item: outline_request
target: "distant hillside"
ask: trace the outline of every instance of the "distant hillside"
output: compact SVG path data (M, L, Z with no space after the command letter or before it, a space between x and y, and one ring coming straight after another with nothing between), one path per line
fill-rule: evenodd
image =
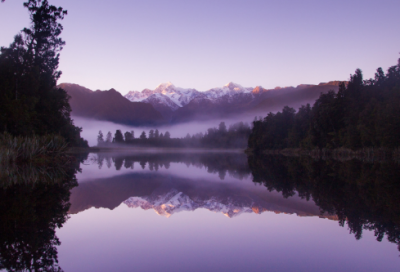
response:
M205 97L198 97L192 100L187 104L179 108L173 112L171 120L174 123L185 122L197 119L202 119L223 118L238 115L244 115L265 114L271 111L279 110L285 106L289 106L297 108L304 104L308 103L313 104L321 93L326 93L330 90L338 92L339 80L326 83L322 83L318 85L300 85L296 87L290 87L270 89L265 89L259 86L255 88L250 92L240 92L225 94L216 98L212 99Z
M110 89L109 91L93 91L77 84L63 83L58 86L62 88L71 96L70 103L72 110L72 115L96 119L131 125L153 125L163 123L165 121L159 112L155 110L151 104L140 102L131 102L114 89Z
M318 85L300 85L295 88L291 87L282 88L270 90L263 90L259 91L259 97L258 102L253 104L254 105L249 106L248 111L255 112L263 112L270 111L272 107L280 109L285 106L293 106L291 107L299 106L302 104L310 103L312 105L319 97L321 93L326 93L331 90L337 92L339 87L339 81L334 81L326 83L321 83Z

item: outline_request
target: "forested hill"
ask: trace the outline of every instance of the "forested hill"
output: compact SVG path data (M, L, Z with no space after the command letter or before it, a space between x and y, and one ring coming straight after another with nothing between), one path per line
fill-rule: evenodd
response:
M154 125L163 123L165 121L159 112L155 110L151 104L140 102L132 102L125 98L120 93L113 89L106 91L93 91L91 90L76 84L63 83L58 85L62 89L66 90L71 97L69 101L72 111L72 115L96 119L109 121L131 125Z
M400 147L400 58L398 64L389 68L385 74L382 68L378 68L374 79L364 80L361 70L357 69L347 84L341 82L338 93L331 91L325 94L321 94L312 107L308 104L298 110L285 106L281 112L268 114L263 120L254 120L252 132L249 138L248 147L256 152L271 149L298 148L324 148L333 149L342 147L354 150L364 148L395 148Z

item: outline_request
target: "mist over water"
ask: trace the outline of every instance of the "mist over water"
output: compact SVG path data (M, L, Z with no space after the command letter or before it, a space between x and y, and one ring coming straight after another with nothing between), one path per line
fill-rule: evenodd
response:
M244 116L233 118L218 119L202 121L195 121L171 125L166 125L157 127L133 126L124 125L111 122L85 118L82 117L72 116L75 125L82 128L81 136L88 141L89 145L93 146L97 145L97 136L100 129L105 136L109 130L114 136L116 130L121 130L122 133L133 130L135 134L135 138L137 139L144 130L148 136L149 130L157 128L163 134L167 131L171 133L171 138L180 138L185 137L188 133L192 135L200 132L205 133L208 128L217 127L221 122L225 122L226 126L228 127L232 124L239 122L247 122L249 125L253 121L255 116Z

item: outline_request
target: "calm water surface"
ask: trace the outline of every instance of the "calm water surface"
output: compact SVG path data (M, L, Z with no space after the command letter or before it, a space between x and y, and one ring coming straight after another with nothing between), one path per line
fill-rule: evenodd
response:
M399 187L397 179L400 167L395 163L364 163L357 161L344 162L278 157L249 157L241 153L174 153L134 153L118 154L108 153L90 154L80 163L81 172L76 175L77 184L70 186L69 204L62 196L53 201L65 203L58 210L65 222L47 224L56 231L42 239L49 239L42 248L55 249L56 253L46 258L54 260L58 258L58 265L65 271L399 271L400 261L398 246L399 242ZM2 259L11 257L3 252ZM37 255L33 260L46 259Z

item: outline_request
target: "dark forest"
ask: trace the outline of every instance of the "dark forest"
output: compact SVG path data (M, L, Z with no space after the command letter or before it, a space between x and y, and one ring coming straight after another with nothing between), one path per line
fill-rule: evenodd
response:
M270 112L263 120L255 120L253 129L249 139L248 146L256 152L263 150L294 148L302 148L306 149L321 148L331 149L344 148L355 150L363 148L387 148L392 149L400 147L400 58L398 64L389 68L386 75L382 68L378 68L374 79L364 80L361 70L357 69L348 83L341 82L338 93L331 91L325 94L321 94L312 107L308 104L300 108L297 112L293 108L284 107L282 111L275 114Z

